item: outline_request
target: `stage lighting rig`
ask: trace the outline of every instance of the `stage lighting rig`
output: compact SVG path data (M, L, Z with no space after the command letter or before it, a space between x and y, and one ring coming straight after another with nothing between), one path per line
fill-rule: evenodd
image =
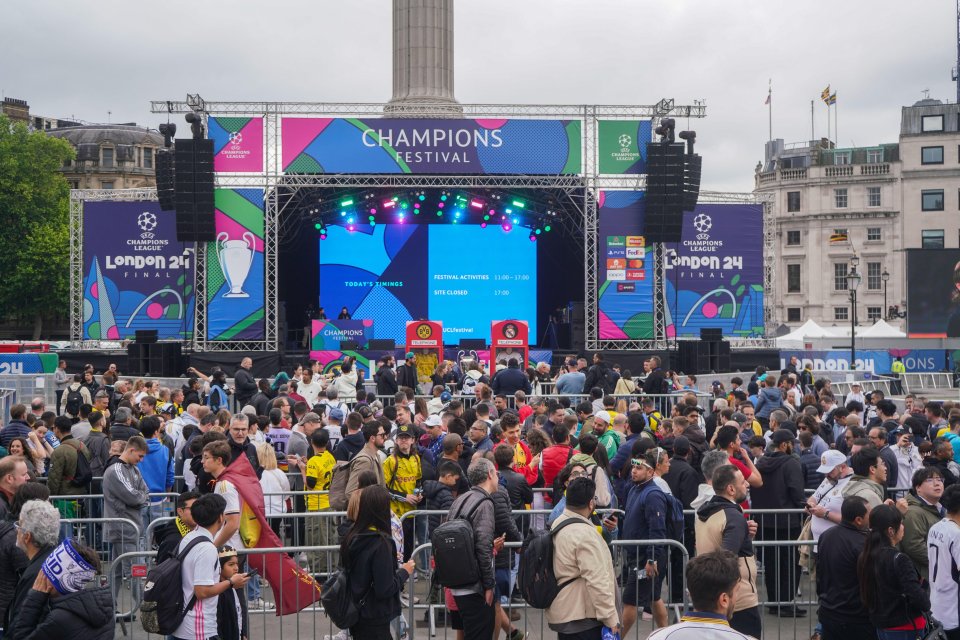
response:
M197 140L204 139L203 117L194 112L185 114L185 121L190 124L193 139Z
M694 147L697 135L696 131L688 130L690 131L681 131L678 135L679 138L686 141L687 145L687 154L692 155L694 154Z
M660 125L655 129L655 133L661 137L660 143L671 144L675 142L675 120L672 118L664 118L660 120Z
M174 123L159 124L159 133L164 136L164 148L170 148L173 146L173 138L175 137L177 128Z

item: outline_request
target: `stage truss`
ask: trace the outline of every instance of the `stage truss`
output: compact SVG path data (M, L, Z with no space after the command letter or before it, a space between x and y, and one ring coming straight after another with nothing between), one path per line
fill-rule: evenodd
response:
M655 338L651 340L599 340L597 316L598 256L598 192L645 189L644 175L602 175L598 173L597 132L599 120L629 120L706 117L705 104L679 105L669 98L650 105L548 105L462 104L462 118L575 119L581 120L583 173L575 175L491 175L335 174L285 175L281 167L280 144L280 123L283 116L310 115L333 117L442 117L444 105L416 105L408 112L381 103L269 102L210 102L193 93L184 101L152 101L151 111L160 114L196 113L204 119L220 115L262 117L265 125L265 167L262 173L216 173L216 188L256 188L264 191L265 332L263 341L213 341L206 338L207 317L204 288L206 271L205 251L196 250L196 281L194 339L191 347L197 351L278 351L281 343L278 324L278 241L289 212L279 196L284 190L330 188L416 188L555 189L563 192L572 203L579 203L579 219L563 220L564 232L582 234L584 250L584 286L586 349L593 350L664 349L667 345L665 333L666 308L661 281L655 296ZM82 207L85 200L156 200L155 189L74 191L71 195L71 271L71 331L74 344L86 349L105 346L99 341L83 341ZM772 202L752 194L701 192L701 202L764 202L764 251L765 321L769 331L775 320L772 304L774 280ZM659 244L654 249L654 270L662 281L664 252Z

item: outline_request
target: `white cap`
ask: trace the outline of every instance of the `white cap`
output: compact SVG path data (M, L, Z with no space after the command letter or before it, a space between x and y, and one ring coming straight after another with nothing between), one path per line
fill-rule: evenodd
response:
M428 427L434 427L439 426L442 424L440 416L436 414L432 414L425 419L424 425Z
M847 463L847 457L839 451L835 450L829 450L821 455L821 464L816 471L823 474L829 473L841 464Z
M610 414L606 410L602 411L597 411L594 415L595 420L599 420L609 425L612 421Z

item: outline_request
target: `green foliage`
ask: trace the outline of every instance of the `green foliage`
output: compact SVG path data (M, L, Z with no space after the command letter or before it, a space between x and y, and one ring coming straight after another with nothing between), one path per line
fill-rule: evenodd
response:
M66 313L69 307L69 185L60 172L65 161L74 157L74 150L66 140L49 137L41 132L31 132L21 123L13 125L6 117L0 115L0 275L0 309L4 315L23 318L48 317Z

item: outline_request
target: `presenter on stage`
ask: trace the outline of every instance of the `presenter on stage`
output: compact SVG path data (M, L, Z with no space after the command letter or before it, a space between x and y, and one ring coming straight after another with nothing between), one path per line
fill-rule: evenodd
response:
M346 306L343 306L338 317L339 320L348 320L352 319L351 315L348 310Z

